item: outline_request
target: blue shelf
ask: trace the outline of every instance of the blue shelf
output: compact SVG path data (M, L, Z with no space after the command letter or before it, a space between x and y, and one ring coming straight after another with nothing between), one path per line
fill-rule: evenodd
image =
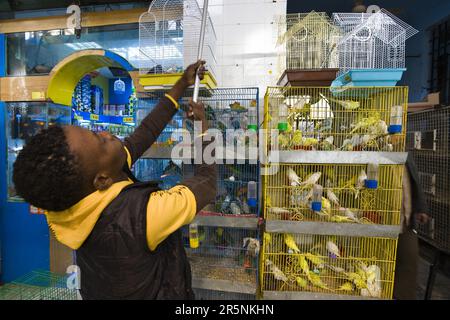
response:
M93 113L77 111L77 112L73 114L73 119L76 120L94 121L100 123L105 123L121 125L134 125L135 121L134 116L110 116L93 114Z

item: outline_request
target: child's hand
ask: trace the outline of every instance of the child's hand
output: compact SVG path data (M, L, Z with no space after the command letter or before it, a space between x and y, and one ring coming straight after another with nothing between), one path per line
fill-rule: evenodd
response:
M204 77L204 73L206 72L205 63L207 63L203 60L198 60L197 62L188 66L184 73L182 77L182 80L186 86L190 86L195 84L195 79L198 68L198 74L201 81Z
M200 102L196 103L191 98L189 102L189 108L188 106L187 116L190 120L197 121L202 121L202 130L204 133L207 129L207 123L205 109L203 103Z

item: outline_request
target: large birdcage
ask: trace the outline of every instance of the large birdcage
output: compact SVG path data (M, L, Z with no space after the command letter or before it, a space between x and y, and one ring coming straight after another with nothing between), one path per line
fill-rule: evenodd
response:
M260 275L263 295L263 299L391 299L393 293L397 240L393 238L371 238L327 235L264 233Z
M236 293L255 295L257 288L257 270L259 259L260 244L256 228L256 224L252 225L246 218L229 218L214 226L214 220L207 216L202 216L196 219L193 223L197 224L197 247L192 246L192 233L190 229L191 225L183 228L183 238L193 277L192 286L197 289L213 290L217 293L221 292Z
M440 109L436 109L412 113L408 114L407 150L411 153L416 164L419 174L419 179L428 204L431 221L426 224L416 226L420 236L428 241L436 247L445 251L450 251L450 183L448 177L450 166L449 156L450 144L450 107Z
M199 100L204 104L209 128L215 129L221 139L222 145L225 149L219 148L216 153L222 160L228 158L235 159L237 154L241 154L241 158L245 158L245 154L253 160L257 160L257 155L237 149L238 144L244 147L252 146L256 147L258 142L256 133L260 127L259 118L259 103L258 88L220 88L216 89L199 91ZM171 149L177 144L184 141L184 133L188 133L190 138L186 143L190 144L193 142L194 122L185 117L185 111L188 107L189 100L192 96L192 90L186 90L183 96L179 99L180 109L163 131L152 148L166 151L164 157L167 158L171 157ZM150 113L164 95L163 91L155 91L139 99L136 114L136 120L138 124ZM159 155L162 152L154 152ZM247 136L249 140L246 141Z
M243 163L235 163L223 164L217 164L217 191L215 200L202 210L210 213L223 215L236 216L248 215L257 216L259 212L259 190L260 186L259 163L253 163L246 161ZM194 165L190 164L183 164L183 175L185 178L194 176Z
M160 188L166 190L171 188L180 183L183 177L182 166L182 160L172 159L155 159L141 158L134 163L132 170L136 178L141 181L146 182L152 181L157 182Z
M265 98L265 126L266 130L266 151L283 151L302 150L325 151L346 151L401 152L405 149L406 116L408 97L408 87L350 87L340 92L338 97L334 96L329 87L268 87ZM274 130L279 130L278 136L273 136Z
M29 273L10 283L0 286L0 300L79 300L78 291L75 289L71 289L68 283L70 280L68 275L61 275L47 271L37 270Z
M405 67L405 41L418 32L418 31L385 9L381 9L375 13L333 13L333 19L335 24L341 28L343 35L338 44L339 64L340 72L344 73L352 69L400 69Z
M191 0L156 0L151 3L148 11L142 14L139 19L140 74L166 74L181 73L189 65L197 60L199 41L199 37L202 19L202 11L203 1ZM215 51L216 39L216 34L211 20L208 14L206 25L206 29L203 50L203 59L207 61L208 66L208 70L214 77L216 65Z
M279 62L280 66L279 70L312 69L333 68L337 67L337 45L341 33L339 28L333 24L327 13L312 11L308 13L299 13L283 15L278 18L278 40L277 42Z
M265 175L264 204L264 216L269 221L281 220L288 221L334 222L340 224L352 223L370 226L381 225L395 226L400 224L400 213L402 197L402 187L403 165L347 164L273 164L270 170L275 173Z

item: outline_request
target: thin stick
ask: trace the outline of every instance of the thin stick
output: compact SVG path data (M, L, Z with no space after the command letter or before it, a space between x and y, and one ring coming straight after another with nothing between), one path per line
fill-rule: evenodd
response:
M206 24L208 12L208 4L209 0L204 0L203 11L202 16L202 20L200 32L199 43L198 49L197 60L199 60L202 58L203 52L204 39L206 30ZM199 90L200 86L200 79L197 72L196 76L194 88L193 101L196 102L198 101Z

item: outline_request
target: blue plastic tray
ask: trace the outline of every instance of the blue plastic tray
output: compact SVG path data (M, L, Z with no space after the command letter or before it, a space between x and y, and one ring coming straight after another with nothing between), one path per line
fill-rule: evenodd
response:
M401 79L403 74L406 70L406 68L400 68L398 69L354 69L347 72L341 75L334 80L331 85L331 91L336 97L343 90L348 87L391 87L396 86L397 82Z

